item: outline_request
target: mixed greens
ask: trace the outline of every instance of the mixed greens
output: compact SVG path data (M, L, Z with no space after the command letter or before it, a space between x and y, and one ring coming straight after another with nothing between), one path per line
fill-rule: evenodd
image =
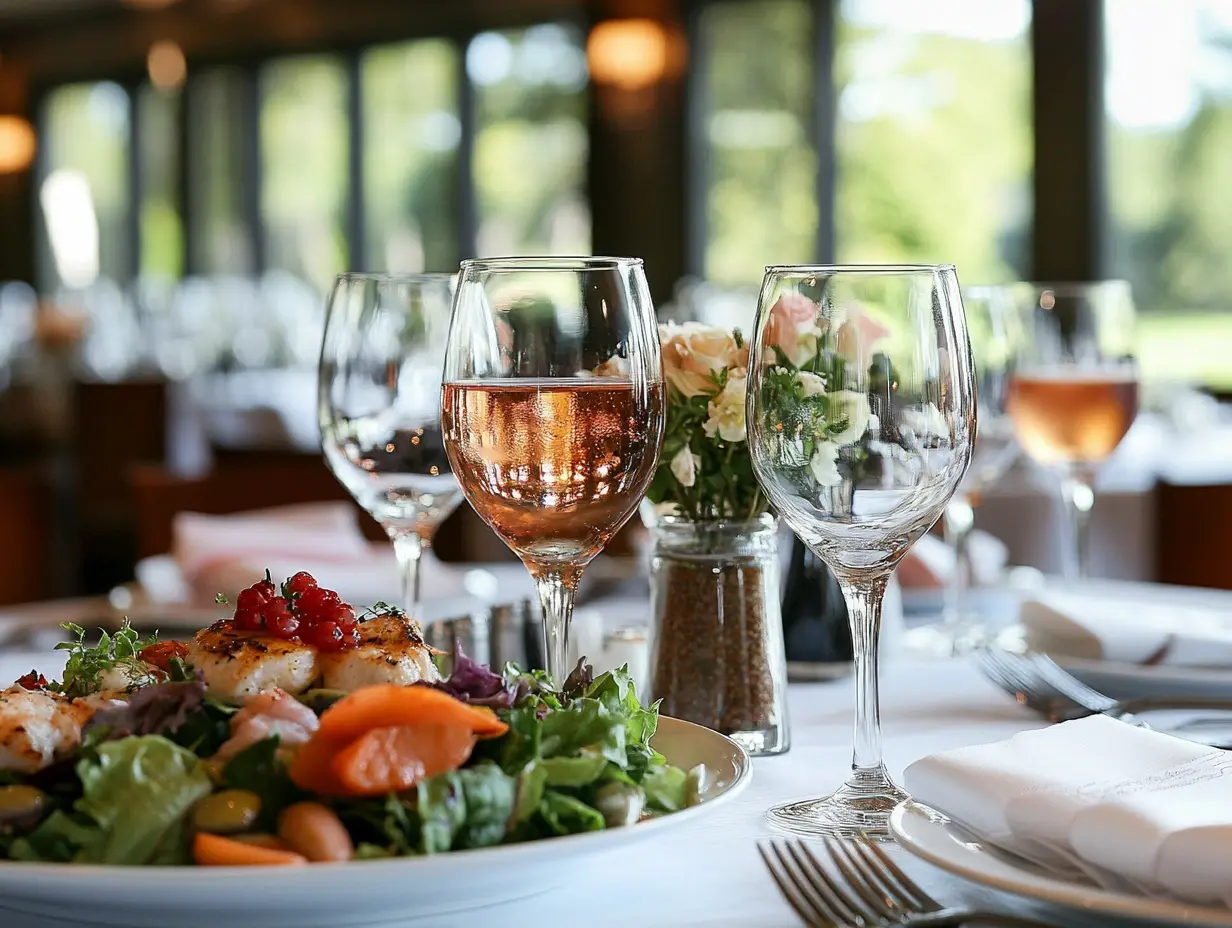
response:
M134 865L192 864L203 804L224 791L240 791L252 806L244 827L253 839L274 831L283 811L307 800L327 806L348 831L355 860L438 853L618 827L679 810L697 801L700 775L671 766L649 744L657 725L657 705L641 706L626 667L596 676L581 662L559 690L543 674L508 665L499 674L459 653L454 654L453 671L440 682L425 684L500 720L503 734L474 742L474 749L460 766L418 779L411 788L378 796L319 795L297 786L289 771L293 753L282 748L278 735L254 742L223 761L214 755L229 737L236 708L212 700L193 668L174 656L156 682L135 683L129 698L99 709L83 728L81 742L72 755L33 774L0 773L0 860ZM134 661L145 645L127 628L90 649L76 628L64 682L46 688L65 697L95 692L103 674ZM297 698L319 716L344 695L315 690Z

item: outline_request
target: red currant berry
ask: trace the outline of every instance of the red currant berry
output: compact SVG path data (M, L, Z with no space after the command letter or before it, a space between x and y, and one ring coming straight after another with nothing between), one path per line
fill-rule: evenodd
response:
M307 571L300 571L291 577L285 584L285 588L290 595L297 596L301 596L311 589L317 588L317 581Z
M291 639L296 636L300 627L300 619L288 611L266 618L267 627L270 634L283 639Z
M295 605L297 610L300 614L314 621L318 618L325 618L340 602L338 596L335 592L317 587L314 587L303 594L297 599Z
M263 605L260 614L263 626L267 629L273 629L275 624L292 614L288 602L281 598L276 598Z
M255 612L259 611L267 600L263 594L254 588L250 587L241 591L238 595L236 601L236 611Z
M353 626L344 633L344 644L346 648L353 648L357 647L362 643L363 637L361 632L357 627Z
M261 594L267 600L274 598L277 593L277 589L275 585L271 580L265 579L254 584L251 588Z
M324 651L336 651L341 650L344 644L344 635L341 629L332 621L325 620L310 626L305 636L308 643Z
M344 603L340 603L334 610L333 615L329 616L334 622L345 629L355 626L357 620L355 610L350 604Z
M234 618L234 629L241 631L258 631L262 626L260 615L258 612L237 609Z

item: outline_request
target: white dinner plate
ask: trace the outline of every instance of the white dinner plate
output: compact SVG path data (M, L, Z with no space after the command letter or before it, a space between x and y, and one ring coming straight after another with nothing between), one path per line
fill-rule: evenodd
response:
M77 923L142 928L218 928L338 928L349 925L369 926L482 908L542 893L585 877L593 857L689 825L732 799L748 785L752 772L751 759L741 747L722 735L692 723L663 717L652 743L671 763L686 769L704 763L706 770L701 803L683 811L627 827L511 845L421 857L283 868L115 867L63 864L0 863L0 926L7 923L3 909Z
M1119 893L1061 879L1013 856L985 846L969 832L922 804L909 801L900 804L892 813L889 828L894 839L909 852L951 873L988 887L1051 904L1081 910L1088 916L1106 915L1154 924L1160 924L1232 928L1232 910L1199 906L1178 902Z

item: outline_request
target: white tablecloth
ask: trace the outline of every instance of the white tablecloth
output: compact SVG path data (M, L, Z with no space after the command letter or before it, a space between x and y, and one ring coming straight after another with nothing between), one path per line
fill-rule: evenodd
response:
M798 924L767 875L756 852L755 840L772 835L764 820L765 809L784 800L819 795L837 786L849 770L852 702L851 681L790 686L793 748L785 756L756 760L752 785L735 802L683 831L600 858L584 883L506 906L497 917L509 926L635 926L641 928L660 926L790 926ZM896 775L912 760L941 749L998 739L1043 723L981 678L972 666L962 661L920 662L903 660L884 667L883 713L886 761ZM907 868L945 903L971 902L1044 917L1061 925L1108 925L1110 921L1039 909L952 878L910 859ZM0 679L8 681L37 664L54 670L55 659L12 653L0 656ZM431 921L434 926L473 928L479 915L469 913ZM0 921L6 928L35 928L36 923L2 913ZM67 928L67 924L38 921L37 928Z

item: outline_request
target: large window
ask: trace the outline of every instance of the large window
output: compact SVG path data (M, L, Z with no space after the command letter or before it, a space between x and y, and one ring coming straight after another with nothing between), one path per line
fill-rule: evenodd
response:
M127 280L134 257L131 253L129 164L131 128L129 96L120 85L109 82L63 86L48 96L42 114L42 168L38 194L45 234L41 251L40 274L44 290L86 288L101 278Z
M1142 316L1139 355L1145 376L1174 380L1197 380L1232 389L1232 152L1232 6L1224 0L1106 0L1106 83L1109 223L1108 256L1111 274L1130 280Z
M692 269L719 286L758 284L764 265L836 259L845 262L955 262L965 282L984 283L1013 279L1026 273L1031 221L1031 73L1029 0L950 0L928 4L909 0L718 0L702 7L697 33L700 160L705 172L701 266ZM817 125L833 109L833 125ZM818 229L833 226L833 242ZM819 214L833 200L833 217Z
M87 288L100 278L141 293L138 279L201 278L177 293L174 305L222 306L235 301L210 295L238 289L251 295L255 313L269 303L271 279L280 293L296 290L297 279L319 295L344 268L402 272L451 270L471 254L522 253L587 254L592 229L586 183L588 156L587 72L583 30L568 24L548 23L469 37L376 44L352 53L297 55L244 64L192 67L182 90L166 91L107 82L61 86L45 96L41 114L40 202L43 234L37 280L44 291Z
M453 270L459 259L459 150L463 140L459 111L459 53L453 44L443 40L425 40L373 48L362 59L364 194L368 269L400 272Z
M278 60L265 66L261 74L261 217L265 232L266 266L289 271L324 291L348 263L348 243L344 229L348 189L350 128L347 104L347 75L341 62L334 57L314 56Z
M920 4L917 0L841 0L835 72L838 100L836 133L837 171L835 230L838 260L846 262L918 262L955 264L966 285L1013 280L1027 273L1032 175L1030 0L950 0Z
M477 125L473 169L478 208L477 252L481 256L546 253L586 255L590 250L590 216L584 189L588 149L585 90L587 75L581 31L547 23L520 31L482 33L472 40L467 51L466 70L475 92Z
M704 208L707 233L704 251L704 276L721 286L759 283L766 264L807 262L815 258L818 223L817 188L817 155L810 130L814 95L813 12L807 0L767 0L763 2L718 2L705 7L700 17L699 42L706 61L700 84L708 180Z

